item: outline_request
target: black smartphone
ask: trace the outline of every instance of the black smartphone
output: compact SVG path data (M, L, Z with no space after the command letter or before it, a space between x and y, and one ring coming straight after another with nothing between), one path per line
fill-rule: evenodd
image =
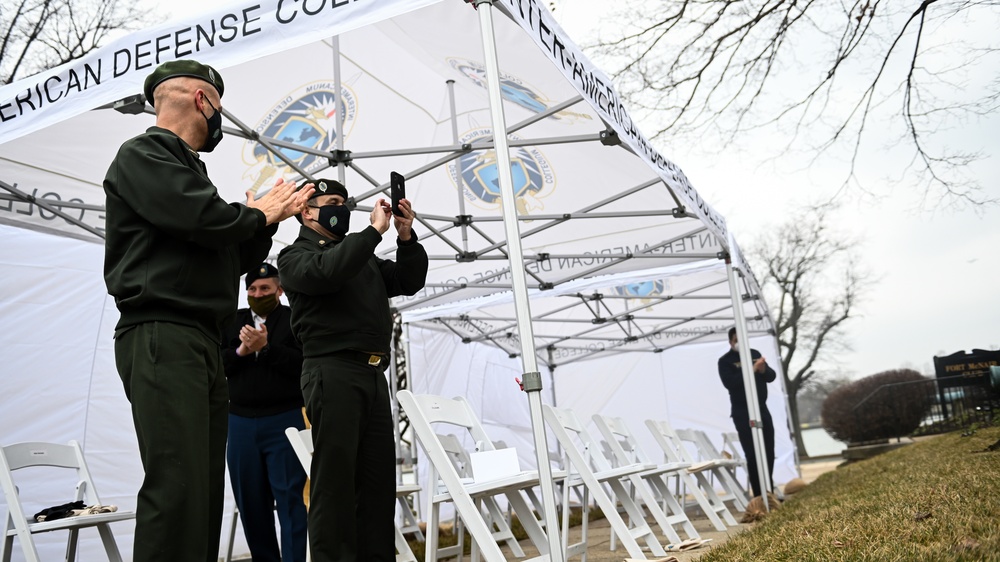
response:
M394 171L390 173L391 183L391 209L393 214L400 217L404 216L399 207L399 201L405 198L405 180L404 176Z

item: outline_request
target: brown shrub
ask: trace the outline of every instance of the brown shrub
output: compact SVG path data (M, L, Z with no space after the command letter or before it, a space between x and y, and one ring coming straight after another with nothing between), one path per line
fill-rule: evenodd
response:
M823 404L821 413L824 427L834 438L851 443L858 443L881 440L908 435L916 429L927 414L934 398L934 382L909 368L883 372L863 378L838 388L829 394Z

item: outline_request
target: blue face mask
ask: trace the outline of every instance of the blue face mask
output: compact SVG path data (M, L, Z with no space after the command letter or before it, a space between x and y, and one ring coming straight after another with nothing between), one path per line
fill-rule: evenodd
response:
M325 205L317 208L319 217L317 221L320 226L337 236L343 237L348 233L349 229L350 216L351 210L345 205Z

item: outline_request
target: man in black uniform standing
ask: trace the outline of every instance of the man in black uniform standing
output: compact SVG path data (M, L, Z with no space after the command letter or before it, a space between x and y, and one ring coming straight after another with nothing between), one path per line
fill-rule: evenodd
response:
M239 275L264 261L278 222L300 211L311 192L311 185L296 194L294 184L279 183L259 200L248 197L246 205L222 201L197 152L211 152L221 139L221 98L225 88L221 77L213 68L191 60L175 60L160 65L146 79L143 93L156 110L156 126L123 144L106 174L106 231L105 278L109 293L114 296L121 316L115 331L115 363L131 406L145 476L138 494L133 560L146 562L217 561L224 492L228 394L222 366L220 340L236 309Z
M753 438L750 424L746 393L738 348L736 328L734 326L728 333L731 349L718 360L718 371L723 384L729 392L731 404L731 415L741 443L747 463L747 470L754 497L760 496L761 492ZM774 449L774 429L771 416L766 405L767 395L767 383L772 382L776 379L776 373L756 349L750 349L753 362L753 372L755 381L766 451L766 464L768 471L768 481L773 483Z
M249 308L239 310L224 340L223 361L229 388L229 429L227 456L232 486L250 553L255 562L306 562L306 510L303 498L306 475L285 434L287 427L305 428L302 410L303 402L300 386L302 359L301 347L292 334L290 324L290 309L279 301L282 294L278 270L272 265L265 263L247 273L245 281ZM274 513L278 516L281 532L280 550L274 527Z
M429 260L412 229L414 214L409 201L403 198L399 206L403 215L392 219L388 204L380 198L369 216L371 224L362 231L348 234L350 214L347 189L335 180L317 180L315 194L301 215L303 224L298 239L279 253L278 266L292 309L292 330L303 345L302 391L315 446L310 475L309 541L314 562L394 562L395 464L394 439L387 381L384 372L388 364L392 326L389 297L414 294L424 286ZM374 251L393 220L397 233L397 262L375 258Z

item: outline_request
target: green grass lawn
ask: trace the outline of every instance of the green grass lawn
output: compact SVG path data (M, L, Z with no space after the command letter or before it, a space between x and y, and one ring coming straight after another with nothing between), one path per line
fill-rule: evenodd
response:
M964 436L959 432L933 437L870 459L844 466L822 476L760 522L699 558L698 562L787 560L794 561L1000 561L1000 451L985 450L1000 440L1000 426L992 426Z

